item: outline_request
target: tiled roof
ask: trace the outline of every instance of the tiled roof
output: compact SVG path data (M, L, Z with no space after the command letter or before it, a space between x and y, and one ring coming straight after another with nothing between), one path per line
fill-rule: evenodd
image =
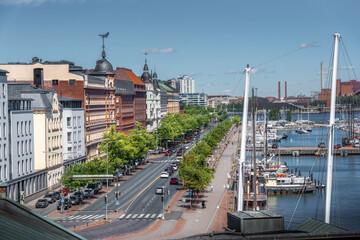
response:
M126 73L133 82L133 83L138 85L142 85L146 86L145 85L133 72L129 70L125 70Z
M170 87L168 86L164 83L160 81L159 80L159 85L167 90L167 91L171 92L175 91Z
M114 72L115 72L115 79L124 80L132 82L132 81L129 77L126 72L126 70L127 70L129 69L121 68L117 67Z

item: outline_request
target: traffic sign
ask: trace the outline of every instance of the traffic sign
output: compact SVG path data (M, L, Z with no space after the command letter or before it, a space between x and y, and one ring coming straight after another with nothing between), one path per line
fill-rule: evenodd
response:
M63 198L59 201L62 203L64 203L64 199Z
M108 205L107 201L105 205L108 206Z
M186 202L186 198L182 198L182 202L185 203Z
M191 195L192 193L191 189L190 191L189 189L188 194Z
M116 201L116 205L120 205L120 202L118 201Z

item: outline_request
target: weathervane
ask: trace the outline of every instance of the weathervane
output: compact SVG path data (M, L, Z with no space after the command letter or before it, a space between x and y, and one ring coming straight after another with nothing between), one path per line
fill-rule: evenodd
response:
M109 36L109 32L105 33L107 34L98 34L98 36L102 37L103 45L102 44L103 49L102 54L102 58L104 58L104 60L106 56L104 48L105 48L104 43L104 38L107 38Z

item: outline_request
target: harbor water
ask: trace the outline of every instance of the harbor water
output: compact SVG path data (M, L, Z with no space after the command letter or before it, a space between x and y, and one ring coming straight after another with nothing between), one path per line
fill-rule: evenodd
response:
M360 202L360 156L352 156L350 155L346 157L334 156L334 167L331 212L331 223L349 230L360 230L360 208L357 207ZM309 194L299 195L269 195L268 200L269 210L285 216L285 229L292 229L309 218L315 218L320 220L324 220L325 197L325 188ZM309 171L313 173L313 178L325 185L326 183L327 157L305 156L295 157L286 156L280 157L279 161L286 162L289 167L292 171L299 170L302 176L309 176ZM327 145L328 134L326 128L314 128L312 133L308 134L298 134L294 131L287 131L288 139L280 141L280 146L287 147L299 147L303 146L307 147L316 146L319 142L323 142ZM335 130L335 144L341 143L341 140L347 133L343 131Z

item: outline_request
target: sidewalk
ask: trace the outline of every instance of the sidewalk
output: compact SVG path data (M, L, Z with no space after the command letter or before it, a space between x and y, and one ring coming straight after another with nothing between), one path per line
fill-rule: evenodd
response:
M235 156L236 146L238 145L239 131L235 128L229 137L230 140L221 157L217 166L215 176L212 183L213 185L213 191L204 192L201 197L201 201L205 199L206 205L205 209L198 207L193 210L185 209L184 206L189 204L187 203L183 205L181 198L188 196L185 191L175 196L171 205L171 213L176 212L174 213L183 212L181 218L179 220L168 218L169 214L165 215L166 220L163 221L163 229L161 220L157 221L154 225L145 231L145 232L128 236L122 237L122 239L126 238L131 239L161 239L163 234L164 239L174 239L188 237L193 235L213 232L215 230L219 231L219 226L215 226L215 224L219 225L217 219L219 219L219 208L216 207L223 202L225 194L225 189L224 185L228 183L227 177L232 165L232 161L233 153ZM225 212L221 212L221 215L224 216Z

